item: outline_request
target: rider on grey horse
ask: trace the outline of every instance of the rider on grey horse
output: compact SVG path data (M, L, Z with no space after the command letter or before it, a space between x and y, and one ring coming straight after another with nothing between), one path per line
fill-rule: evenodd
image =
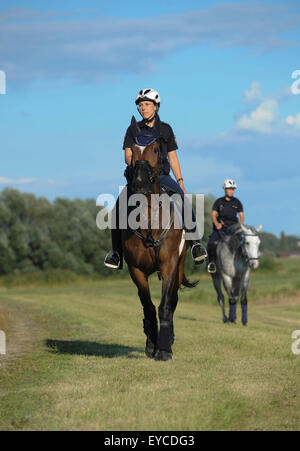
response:
M179 162L176 151L178 149L176 139L170 125L161 121L158 115L158 111L160 106L160 97L158 92L152 89L143 89L138 94L135 101L143 120L136 123L134 116L125 136L123 148L125 152L125 161L128 166L125 171L125 175L129 184L131 178L133 169L131 164L132 156L132 152L131 147L135 144L143 148L156 141L160 144L160 172L159 181L169 192L173 192L180 194L182 201L186 192L184 185ZM116 227L111 229L112 243L113 250L106 257L104 262L105 266L116 269L122 269L122 253L121 232L116 224ZM191 252L193 260L196 264L203 263L207 256L207 251L201 246L198 230L195 224L193 229L187 230L198 238L191 240ZM192 222L196 224L195 214L192 208ZM169 174L171 168L176 180L176 182ZM119 198L115 207L117 212L119 209Z
M233 196L234 192L237 187L236 182L230 179L226 179L223 184L223 188L225 191L225 196L217 199L213 205L211 214L213 225L213 231L209 238L207 249L209 262L207 268L208 272L212 273L216 273L216 248L222 233L226 233L226 229L233 224L239 222L242 224L244 221L244 215L242 203L237 198ZM239 215L239 219L238 221L237 215Z

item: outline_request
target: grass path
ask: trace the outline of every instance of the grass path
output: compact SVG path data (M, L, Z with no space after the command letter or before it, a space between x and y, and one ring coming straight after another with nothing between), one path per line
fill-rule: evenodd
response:
M0 329L5 330L7 337L7 355L0 358L0 430L198 430L269 429L300 430L300 356L291 354L292 331L300 328L300 298L274 300L266 304L249 301L249 325L245 328L239 321L234 325L223 325L219 305L205 296L209 283L208 279L193 290L183 291L175 316L175 330L174 359L168 362L157 362L147 359L144 353L145 338L142 329L142 311L135 288L129 280L107 279L102 282L49 287L26 287L0 290ZM154 300L159 298L160 286L154 277L151 283Z

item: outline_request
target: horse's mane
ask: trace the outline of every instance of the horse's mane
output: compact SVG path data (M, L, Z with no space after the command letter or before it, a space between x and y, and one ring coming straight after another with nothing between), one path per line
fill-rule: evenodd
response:
M226 232L227 235L231 237L232 236L238 232L240 232L242 229L242 227L240 223L236 223L234 224L229 227L228 228Z
M251 232L255 235L258 235L258 231L253 226L245 224L235 223L237 224L234 224L229 227L228 228L226 234L231 237L237 233L243 232L247 232L247 231Z
M237 223L232 225L227 229L225 237L223 239L229 246L231 250L232 251L233 251L237 250L239 246L240 246L242 241L243 233L250 232L257 236L258 234L257 230L253 226L244 224Z
M259 234L258 230L253 226L244 224L241 226L244 227L248 229L248 231L251 231L254 235L258 235Z

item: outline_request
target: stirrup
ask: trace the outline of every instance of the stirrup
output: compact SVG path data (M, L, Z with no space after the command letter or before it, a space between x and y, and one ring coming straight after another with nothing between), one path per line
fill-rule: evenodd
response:
M197 264L202 263L206 260L208 256L207 251L201 244L202 243L196 242L198 243L193 244L191 248L191 254L193 261ZM193 255L193 250L195 246L200 246L201 250L205 251L204 252L204 254L194 258Z
M108 257L111 252L112 251L109 251L106 256L104 260L104 265L107 267L114 269L120 269L121 259L119 254L117 251L113 251L111 257ZM114 263L112 256L115 254L118 256L118 263Z
M210 262L207 267L207 271L212 274L216 273L216 271L217 271L215 262Z

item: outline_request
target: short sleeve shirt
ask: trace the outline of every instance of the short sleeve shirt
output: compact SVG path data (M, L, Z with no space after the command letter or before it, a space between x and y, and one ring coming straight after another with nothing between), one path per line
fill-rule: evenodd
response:
M243 212L243 206L239 199L232 197L231 200L226 200L225 195L215 201L213 205L212 210L219 212L217 218L219 222L224 222L225 226L229 226L233 224L238 222L237 213ZM214 228L215 230L215 225Z
M153 134L154 137L160 138L160 146L162 154L162 163L164 168L164 172L168 174L170 167L168 160L168 153L174 150L178 149L177 143L172 129L170 125L161 121L158 115L153 127L148 127L143 120L137 123L141 130L146 129L147 133ZM123 144L123 149L127 148L131 148L135 141L135 137L132 130L130 126L129 126L126 132Z

